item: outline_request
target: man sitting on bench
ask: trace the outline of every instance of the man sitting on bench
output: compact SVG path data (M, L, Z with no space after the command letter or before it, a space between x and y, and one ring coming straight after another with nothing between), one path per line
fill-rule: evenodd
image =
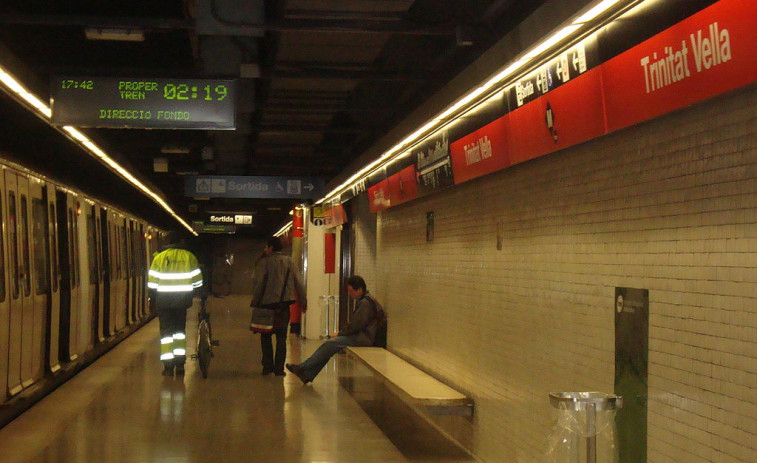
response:
M338 332L336 336L323 343L308 359L299 364L287 364L286 368L294 374L305 384L312 382L332 356L344 348L352 346L363 347L374 346L379 331L378 339L382 337L381 332L385 325L386 317L382 306L368 292L365 281L361 276L354 275L348 278L346 286L349 296L356 301L356 309L349 324Z

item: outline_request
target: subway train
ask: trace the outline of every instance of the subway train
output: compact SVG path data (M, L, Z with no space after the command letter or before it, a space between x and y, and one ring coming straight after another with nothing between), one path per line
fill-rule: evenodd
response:
M47 178L17 164L0 159L0 280L0 423L0 427L111 348L151 318L146 287L146 275L152 253L157 249L160 230L140 219L76 189Z

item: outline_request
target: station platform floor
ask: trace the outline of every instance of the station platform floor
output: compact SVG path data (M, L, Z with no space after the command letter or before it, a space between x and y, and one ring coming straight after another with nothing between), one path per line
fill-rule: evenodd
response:
M469 456L424 428L415 426L412 420L378 420L339 384L339 371L350 370L343 364L350 361L346 356L336 355L312 385L305 386L292 374L282 377L261 375L259 337L248 330L249 314L248 295L207 299L212 316L214 338L219 340L207 379L203 379L196 361L188 359L185 377L163 377L159 360L159 332L157 318L151 321L98 360L0 430L0 463L34 462L103 463L283 462L334 463L450 462L473 461ZM297 363L315 350L322 340L289 336L288 363ZM196 312L191 308L187 315L188 353L193 354Z

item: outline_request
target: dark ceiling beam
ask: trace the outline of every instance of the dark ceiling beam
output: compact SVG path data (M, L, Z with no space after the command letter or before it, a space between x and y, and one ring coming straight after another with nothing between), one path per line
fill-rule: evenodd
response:
M283 19L269 21L264 24L242 24L243 28L260 29L277 32L321 32L328 33L335 32L361 34L383 34L425 36L454 36L456 32L456 24L421 25L406 21L386 20L353 20L331 19L312 20L308 19ZM169 30L190 30L194 28L194 21L180 18L111 17L70 15L47 15L20 13L1 13L0 18L0 25L34 25L91 27L132 29L137 28L156 31Z
M158 76L167 77L171 76L192 78L196 78L196 70L191 67L182 68L172 67L147 67L125 66L47 66L41 65L34 69L41 73L53 75L60 74L114 76Z
M316 92L309 90L294 90L277 88L269 93L268 100L289 100L298 101L302 99L316 99L320 101L343 101L351 96L351 92L341 91L332 91L320 90Z
M308 103L303 102L302 111L298 111L297 105L289 105L283 104L280 106L277 104L266 103L266 107L261 116L268 120L272 117L282 117L291 122L293 117L296 117L299 112L306 113L301 117L305 118L304 123L312 123L312 117L317 115L318 111L323 112L332 113L337 110L334 109L334 105L328 104L318 106L315 104L304 106Z
M285 9L285 16L289 18L308 19L337 19L342 20L347 19L369 21L401 21L406 11L351 11L341 10L337 11L333 10L297 9Z
M127 29L139 28L149 30L190 30L194 28L194 21L180 18L111 17L71 15L51 15L20 13L0 13L0 24L7 25L33 25L93 27Z
M488 7L484 13L479 19L480 22L489 22L508 13L513 4L516 0L496 0Z
M335 134L356 134L360 135L368 133L367 130L359 128L348 128L344 127L330 128L326 125L320 124L301 124L270 123L262 122L262 128L259 133L273 135L282 134L286 135L292 132L327 132Z
M266 114L268 117L272 113L290 113L294 112L313 113L319 113L350 112L350 113L374 111L374 108L362 107L352 104L341 102L321 102L317 101L311 102L299 102L295 101L287 102L268 100L266 108Z
M301 103L283 104L275 104L269 103L266 108L265 113L265 117L268 118L280 116L286 116L300 114L311 116L318 114L326 114L333 115L333 113L344 110L344 108L336 105L331 105L313 104L306 102Z
M283 143L267 142L256 145L258 146L254 149L268 151L276 149L293 150L303 150L308 149L315 153L322 153L326 151L332 152L337 149L343 150L346 148L344 144L334 143L321 143L315 145L311 143L281 142Z
M456 32L456 24L450 24L426 25L413 23L408 21L384 20L365 20L331 19L316 20L294 19L271 20L262 26L258 26L270 31L283 32L301 32L305 31L330 33L335 32L361 34L383 34L425 36L454 36Z
M314 66L300 69L277 69L270 72L264 72L261 77L267 79L287 78L308 79L335 79L348 80L371 81L404 82L414 82L421 83L427 80L425 77L403 73L390 73L377 71L368 69L360 70L347 70L331 69Z

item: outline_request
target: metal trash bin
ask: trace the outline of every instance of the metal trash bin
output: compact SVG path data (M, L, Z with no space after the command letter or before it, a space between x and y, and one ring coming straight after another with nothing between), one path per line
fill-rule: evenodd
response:
M583 461L590 463L618 463L617 435L615 421L616 410L622 407L622 397L599 392L560 392L549 394L551 405L558 410L557 422L549 439L546 462L551 463L579 463Z

